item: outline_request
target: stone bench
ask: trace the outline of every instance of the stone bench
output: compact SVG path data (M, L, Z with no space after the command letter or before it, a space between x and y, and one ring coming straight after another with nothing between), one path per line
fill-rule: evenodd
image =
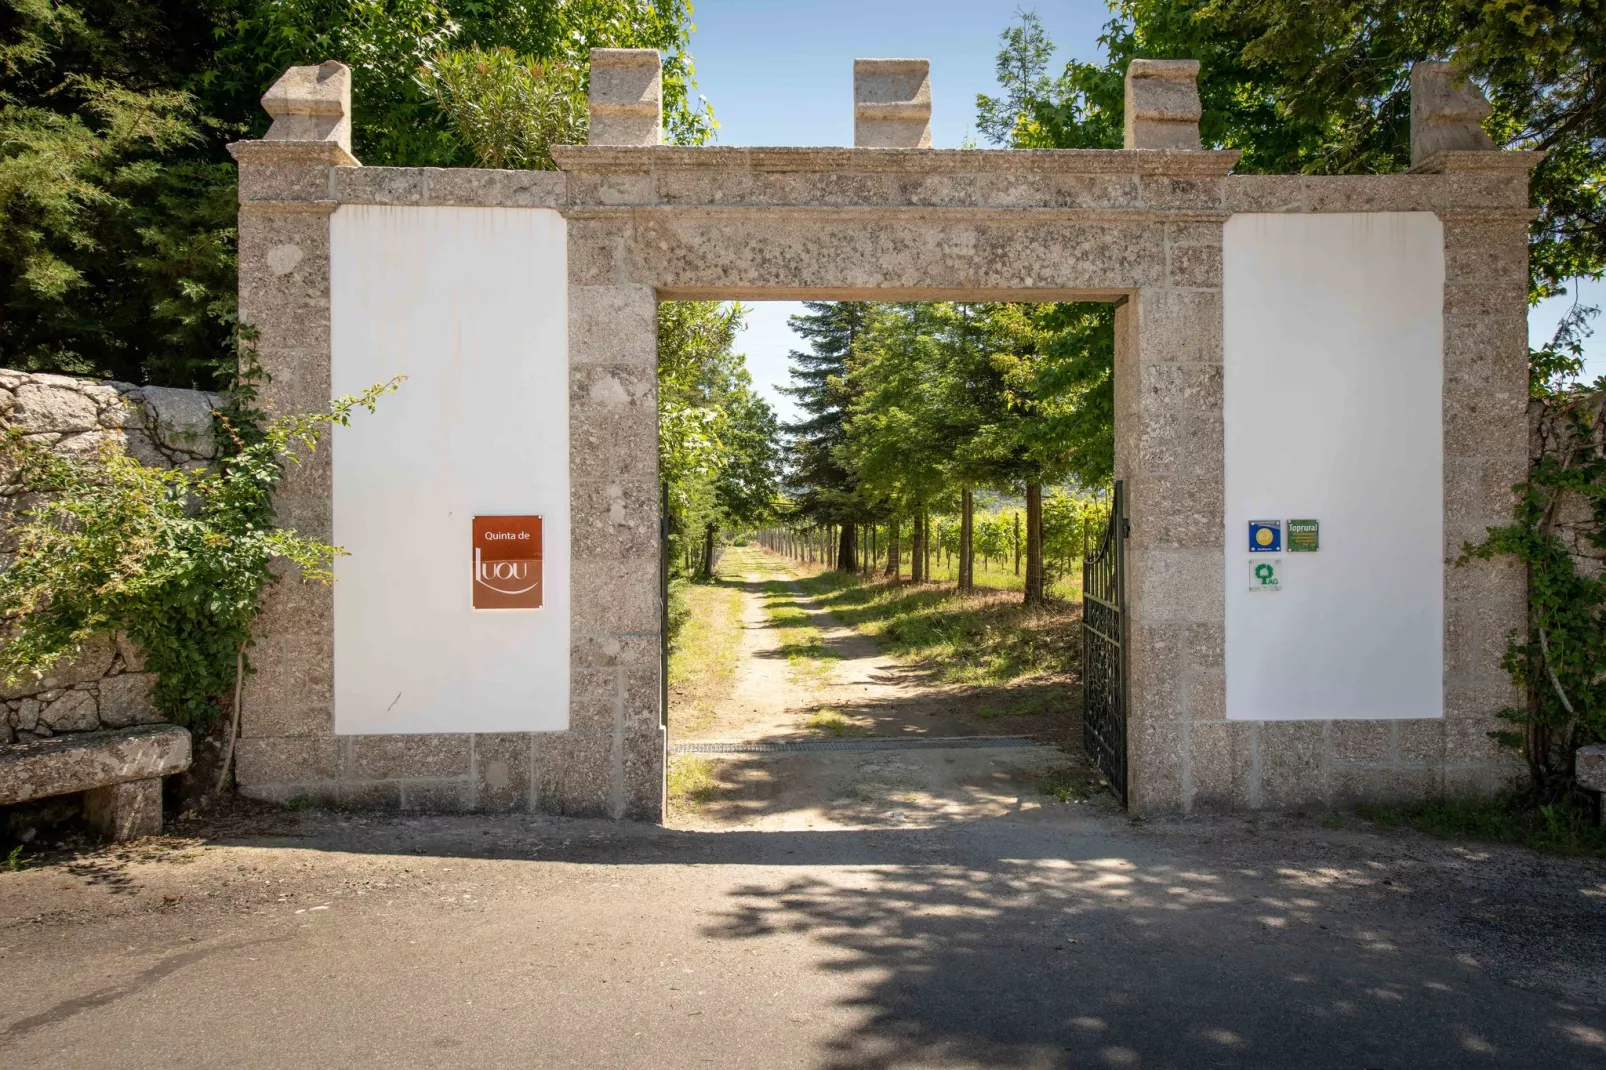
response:
M186 771L191 761L191 739L188 730L174 725L153 725L129 729L64 735L0 748L0 805L11 805L53 796L84 793L84 817L108 839L119 840L160 833L162 825L162 776Z
M1597 807L1597 813L1602 824L1606 826L1606 793L1606 772L1606 745L1593 745L1580 748L1575 756L1575 778L1578 786L1596 794L1600 801Z

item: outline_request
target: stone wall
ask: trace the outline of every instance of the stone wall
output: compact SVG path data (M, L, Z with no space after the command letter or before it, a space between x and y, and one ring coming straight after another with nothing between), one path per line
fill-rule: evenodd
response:
M205 464L215 456L211 413L219 399L198 391L79 379L65 376L0 370L0 428L20 430L28 441L47 446L66 457L91 458L107 443L115 444L146 465L166 467ZM143 656L129 642L105 640L87 645L75 658L61 663L47 676L0 687L0 744L67 734L162 721L150 701L155 678L144 671ZM14 485L0 485L0 523L29 504Z

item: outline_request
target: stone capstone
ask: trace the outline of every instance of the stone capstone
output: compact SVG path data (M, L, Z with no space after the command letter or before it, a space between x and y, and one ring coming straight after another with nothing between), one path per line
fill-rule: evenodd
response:
M1422 167L1440 153L1463 151L1494 151L1497 147L1481 125L1492 113L1492 107L1479 89L1469 81L1464 70L1454 62L1423 61L1414 64L1411 74L1411 107L1410 116L1411 162L1413 168Z
M290 67L260 99L273 121L264 137L266 141L333 142L349 155L350 149L351 78L349 68L340 62L326 61L317 65Z
M928 59L897 59L859 58L854 61L855 148L931 148L931 94Z
M1197 87L1200 64L1195 60L1169 60L1133 59L1125 75L1124 122L1124 148L1132 149L1197 151L1202 148L1199 129L1202 109Z
M661 58L657 49L594 48L590 52L589 123L588 143L594 145L657 146L661 139Z

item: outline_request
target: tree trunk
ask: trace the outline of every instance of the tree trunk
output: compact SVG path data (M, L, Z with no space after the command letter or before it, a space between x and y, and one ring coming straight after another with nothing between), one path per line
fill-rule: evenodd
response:
M894 517L889 520L888 562L884 573L895 580L900 579L901 561L900 528L898 519Z
M878 526L873 522L870 526L870 566L867 573L872 573L879 558L878 535Z
M925 537L923 512L918 512L913 516L911 543L911 569L910 573L911 581L915 583L921 583L925 582L924 559L924 547Z
M844 522L840 527L836 566L838 571L850 574L858 571L857 554L857 530L854 522Z
M1017 510L1014 515L1014 537L1013 541L1014 573L1018 578L1020 574L1021 556L1021 523L1020 514Z
M716 529L715 525L711 522L706 524L703 541L702 554L702 560L699 572L699 578L703 580L709 580L713 578Z
M1042 533L1042 510L1041 489L1039 485L1032 484L1026 487L1027 537L1025 590L1024 603L1028 605L1041 605L1045 596L1044 581Z
M971 593L974 588L974 506L972 490L967 487L962 490L961 501L961 522L959 540L959 567L957 589L963 593Z

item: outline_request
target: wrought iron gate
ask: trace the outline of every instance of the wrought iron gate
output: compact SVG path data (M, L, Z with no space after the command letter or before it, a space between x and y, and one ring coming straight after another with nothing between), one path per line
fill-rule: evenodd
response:
M1130 528L1125 519L1123 482L1116 481L1109 521L1095 544L1084 534L1082 637L1083 747L1107 778L1123 807L1127 804L1126 689L1126 616L1124 543Z

